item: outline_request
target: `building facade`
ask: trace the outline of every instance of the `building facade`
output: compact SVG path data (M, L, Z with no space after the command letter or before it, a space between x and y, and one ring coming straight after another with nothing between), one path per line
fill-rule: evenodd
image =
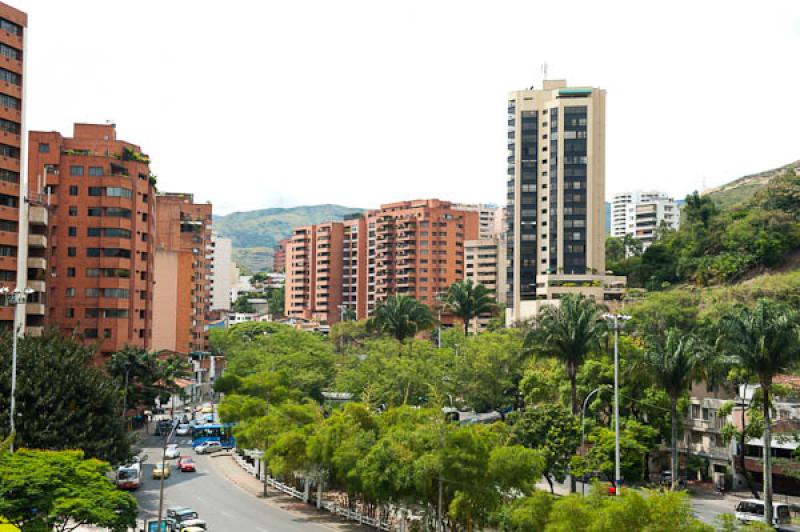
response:
M50 226L42 236L46 244L30 251L28 277L47 284L47 321L65 334L78 333L85 342L96 346L99 354L107 356L127 345L150 349L152 345L154 263L153 238L155 227L155 187L149 168L149 160L139 146L116 139L116 127L112 124L74 124L73 138L64 137L58 132L30 132L29 174L29 191L33 202L49 205L38 221ZM31 220L37 216L31 209Z
M642 249L646 249L654 240L657 229L663 226L673 229L678 229L680 215L678 205L666 193L654 191L634 191L616 194L613 198L612 205L612 214L611 235L620 238L629 235L642 242Z
M26 324L39 333L44 316L42 302L46 300L45 288L39 282L28 283L28 203L24 201L27 179L27 167L23 162L27 156L27 144L24 107L25 101L25 46L27 30L27 14L0 2L0 76L4 82L0 86L0 285L12 292L17 288L30 288L36 291L28 297L29 305L11 306L2 301L0 307L0 324L3 328L12 329L16 313L18 327L24 330ZM40 250L40 238L34 237L34 246ZM35 277L43 277L44 272L35 271ZM36 212L37 217L46 216L45 212Z
M506 245L504 239L499 236L495 236L487 239L469 240L465 242L465 279L485 286L492 294L500 307L504 308L506 301ZM486 326L491 316L481 316L475 322L476 329L481 330Z
M464 204L459 203L452 205L455 209L467 211L473 211L478 213L479 232L478 239L489 239L497 235L502 232L502 223L498 224L497 218L503 214L503 210L495 205L487 204Z
M435 199L399 202L384 205L379 209L342 221L295 228L287 248L287 260L285 305L287 317L311 319L323 323L336 323L345 315L365 319L379 303L391 295L399 294L408 295L433 308L438 304L437 296L453 283L464 278L464 243L478 235L478 212L457 210L453 204Z
M156 270L156 282L154 304L154 350L167 350L185 354L195 351L207 351L207 334L205 328L207 316L211 309L210 289L213 253L211 236L212 208L211 203L195 203L192 193L159 193L156 197L156 208L157 212L155 238Z
M535 315L543 301L551 302L562 295L562 290L547 290L555 284L575 288L604 287L605 257L605 90L589 87L568 87L564 80L546 80L541 90L529 89L510 93L508 100L507 236L507 269L508 295L507 321L515 322Z
M288 244L291 239L283 239L275 246L273 258L273 266L272 271L278 273L285 273L286 267L286 252Z
M209 288L209 292L211 301L211 310L231 311L231 291L234 285L238 280L238 272L232 259L232 239L224 238L212 233L212 240L211 247L212 251L211 268L211 276Z

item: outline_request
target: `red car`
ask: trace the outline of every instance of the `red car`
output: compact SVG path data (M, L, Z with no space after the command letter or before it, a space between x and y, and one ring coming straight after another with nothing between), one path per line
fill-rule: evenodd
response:
M191 457L186 456L182 456L178 461L177 466L181 472L195 472L196 470L195 463Z

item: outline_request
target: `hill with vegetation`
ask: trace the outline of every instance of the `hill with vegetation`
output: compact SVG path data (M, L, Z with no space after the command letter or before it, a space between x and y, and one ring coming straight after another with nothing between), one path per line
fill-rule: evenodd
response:
M766 273L795 268L800 250L800 175L790 166L777 176L771 178L747 199L737 200L729 205L718 203L713 195L700 195L695 193L687 197L682 213L680 228L676 231L665 228L660 229L655 243L644 252L625 258L625 249L632 250L629 240L607 238L608 268L615 273L628 276L629 286L660 290L676 285L685 284L701 287L732 284Z
M704 191L701 195L709 197L721 208L728 208L747 201L752 198L755 193L762 189L769 183L772 178L782 174L790 169L800 169L800 160L799 160L782 167L765 171L755 174L745 176L720 186Z
M331 204L323 204L285 208L273 208L250 211L237 212L222 216L215 216L213 222L214 231L221 236L232 239L234 259L243 271L250 272L266 271L271 269L274 249L279 241L290 236L292 228L332 220L340 220L347 215L361 212L365 209L347 207Z

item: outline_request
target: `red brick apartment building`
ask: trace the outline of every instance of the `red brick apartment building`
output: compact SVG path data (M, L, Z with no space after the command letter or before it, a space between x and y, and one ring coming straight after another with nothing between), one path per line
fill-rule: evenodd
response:
M195 351L207 351L206 320L211 308L210 284L213 252L212 245L212 205L208 203L195 203L192 193L159 193L156 197L156 229L155 233L156 277L154 300L154 326L153 349L157 351L164 350L185 354Z
M49 229L41 235L31 235L31 243L38 236L45 240L44 246L31 248L29 277L47 287L47 322L66 334L76 332L89 344L96 345L98 353L107 356L128 344L148 349L152 347L155 187L149 171L149 159L137 145L117 139L115 124L75 124L72 138L66 137L57 132L31 131L30 136L29 165L29 192L33 202L48 204Z
M339 222L331 222L295 228L286 251L286 287L285 306L287 316L318 320L327 323L337 323L346 310L354 311L357 319L365 319L379 302L394 294L406 294L435 309L437 295L446 290L449 285L464 278L464 242L478 237L478 213L458 210L449 202L432 199L399 202L383 205L377 210Z
M286 265L286 252L288 244L291 239L283 239L278 242L274 249L273 264L272 271L276 273L285 273Z
M27 280L27 243L19 250L20 237L27 240L27 232L23 230L20 236L20 222L26 218L28 209L21 199L21 188L25 182L25 168L21 161L25 154L23 105L24 101L23 72L25 34L27 26L27 14L0 2L0 286L13 290L17 287L18 274L22 280ZM27 286L36 290L28 299L29 305L20 308L21 313L24 309L27 314L27 324L31 325L30 333L39 333L44 316L43 302L46 296L43 283L31 282ZM11 306L0 305L0 326L12 329L15 309ZM46 216L40 209L32 209L37 217ZM34 237L36 246L42 245L42 238ZM43 270L37 277L44 277Z

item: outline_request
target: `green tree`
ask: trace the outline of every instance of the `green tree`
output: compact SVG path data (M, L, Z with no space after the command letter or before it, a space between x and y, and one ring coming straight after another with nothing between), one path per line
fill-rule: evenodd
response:
M621 466L621 473L626 482L635 482L643 480L647 469L647 457L649 453L655 446L658 434L657 430L632 419L628 418L621 421L620 442ZM615 468L615 435L614 431L604 427L596 427L587 437L587 441L593 444L588 454L588 459L585 467L587 471L598 471L602 473L608 478L614 478Z
M269 291L268 308L274 319L277 319L284 316L285 294L285 286L281 286L280 288L274 288Z
M412 297L402 295L390 296L385 300L379 303L368 323L373 329L381 331L390 335L402 343L406 338L413 337L420 332L433 327L433 319L429 308Z
M577 417L573 415L563 406L556 404L545 404L532 409L514 413L510 416L511 432L516 442L529 448L538 450L544 461L543 474L549 485L552 494L554 489L553 480L563 482L569 471L570 461L580 444L580 423Z
M580 295L569 294L561 299L559 305L548 305L543 307L535 320L533 328L525 335L525 346L532 352L540 356L552 357L562 362L565 366L570 383L570 405L573 415L578 415L578 406L576 380L579 368L589 354L601 350L601 341L605 333L605 323L600 319L601 309L593 299Z
M679 427L678 400L688 389L699 365L699 345L693 337L677 329L669 329L664 337L655 337L650 339L648 349L645 354L645 361L656 383L665 390L670 400L671 434L670 446L671 450L671 461L672 489L677 488L679 480L678 469L679 460L677 444Z
M251 313L255 312L254 306L248 301L251 296L245 293L246 294L240 294L234 302L232 306L232 311L240 313Z
M773 376L797 366L800 359L800 333L798 329L798 315L787 306L765 299L760 299L753 308L739 307L723 317L720 323L721 334L720 341L724 349L745 369L757 379L761 387L764 428L763 486L765 506L765 522L771 523L773 517L770 401Z
M451 314L461 319L463 323L464 335L468 336L470 320L477 319L480 315L496 312L496 304L489 290L483 284L475 283L470 279L454 282L448 289L445 296L445 308Z
M156 358L145 350L134 346L127 346L112 355L106 366L108 373L116 379L122 389L123 397L123 407L122 412L123 418L130 406L152 406L158 393L156 385L159 377L158 364Z
M94 350L69 338L62 338L57 331L51 331L40 337L25 337L18 342L18 363L16 396L18 416L16 426L16 446L21 447L58 450L67 449L83 449L87 456L100 458L116 464L125 460L129 457L130 443L121 417L122 399L116 382L101 369L93 365ZM9 411L11 354L11 333L0 336L0 411ZM8 434L9 430L7 416L0 416L0 434Z
M606 260L610 263L614 263L619 262L625 259L625 247L621 238L606 236L605 246Z
M9 522L25 530L47 530L70 531L84 525L93 525L106 528L116 532L123 532L136 526L137 502L131 494L117 490L105 474L111 469L107 463L94 459L84 459L83 451L49 451L21 449L14 453L0 452L0 514Z

